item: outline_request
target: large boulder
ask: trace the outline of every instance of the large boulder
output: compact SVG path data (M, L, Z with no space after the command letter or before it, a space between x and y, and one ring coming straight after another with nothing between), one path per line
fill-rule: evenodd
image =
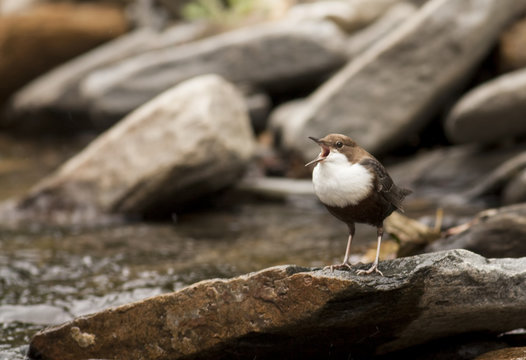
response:
M526 134L526 122L523 117L526 112L526 69L522 69L498 77L475 88L462 97L454 107L446 119L445 127L449 140L456 143L476 142L481 143L497 142Z
M359 55L379 41L413 15L417 11L417 7L411 3L401 2L390 7L383 15L373 23L360 30L353 33L349 38L345 47L347 55L351 60ZM309 100L301 99L296 99L284 103L280 105L271 113L270 120L271 129L278 130L285 127L292 117L299 112L302 106L309 107Z
M0 90L0 103L5 101L10 94L32 79L55 66L100 44L124 33L127 28L127 22L122 9L112 6L95 4L41 4L24 13L5 16L0 19L0 76L2 83Z
M78 132L90 127L100 131L107 128L119 118L108 119L90 118L87 115L88 104L85 98L80 95L78 87L81 81L92 72L98 69L123 60L134 55L151 50L177 46L203 36L207 32L209 27L203 23L183 23L169 28L161 32L148 28L138 29L102 45L48 72L31 82L16 93L9 104L3 125L19 132L27 133L73 131ZM71 117L75 117L76 121L72 122Z
M99 137L80 153L66 163L54 173L36 185L29 194L18 201L7 217L14 217L20 213L37 222L49 218L54 213L62 214L57 222L82 221L84 212L91 218L92 214L140 214L161 212L175 209L196 199L219 190L237 181L253 153L255 146L244 100L234 87L216 75L209 75L190 80L165 92L138 109Z
M244 84L270 91L282 91L310 82L316 82L345 63L345 34L335 25L329 21L292 23L284 20L240 29L207 38L177 47L148 51L91 73L80 85L80 92L89 102L90 112L108 116L119 116L127 113L173 85L197 75L209 73L216 73L235 83Z
M407 141L411 135L416 133L431 119L454 92L467 82L475 67L491 48L502 29L518 14L526 10L526 1L500 0L473 2L450 0L430 0L409 20L375 45L353 60L310 96L307 106L302 107L281 129L284 147L298 151L304 158L312 158L319 151L307 141L307 136L321 136L333 132L344 133L354 138L368 150L376 154L382 154Z
M487 259L464 250L454 250L381 262L380 267L385 276L359 276L352 272L308 269L295 266L280 266L230 279L204 281L178 291L81 317L70 322L38 332L31 341L29 353L31 358L64 360L84 358L105 359L181 359L185 358L216 359L234 358L243 359L301 358L306 359L333 358L365 358L456 335L481 332L494 335L525 326L526 320L523 303L526 287L517 285L526 282L526 259Z

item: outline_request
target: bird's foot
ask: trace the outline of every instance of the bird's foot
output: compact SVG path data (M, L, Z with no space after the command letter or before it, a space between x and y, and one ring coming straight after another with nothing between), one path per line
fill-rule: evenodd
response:
M382 272L378 269L378 265L377 263L373 263L373 265L367 270L357 270L357 274L360 275L370 274L374 272L379 273L382 277L384 276Z
M331 266L326 266L322 269L325 270L330 269L331 273L332 272L336 269L337 270L352 270L351 266L352 265L347 262L343 262L345 263L330 265Z

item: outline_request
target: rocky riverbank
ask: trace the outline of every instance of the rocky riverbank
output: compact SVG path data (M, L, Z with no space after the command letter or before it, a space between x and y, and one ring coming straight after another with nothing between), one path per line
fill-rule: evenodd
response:
M452 183L439 186L446 192L462 193L459 199L465 202L496 194L502 197L490 205L517 203L524 200L522 163L516 162L512 169L491 184L483 182L497 165L524 152L520 141L526 134L521 115L523 78L518 46L513 46L523 34L520 22L514 23L526 9L524 1L511 1L506 7L500 1L489 1L483 5L441 0L423 2L387 1L359 2L334 1L293 4L284 0L282 11L271 19L260 19L251 26L245 24L218 32L212 20L174 23L169 21L158 29L140 27L41 76L10 96L2 116L3 131L32 136L39 133L53 136L90 131L99 132L116 125L56 173L35 186L29 194L4 207L7 220L37 217L41 221L65 225L69 222L97 223L100 219L129 215L141 217L153 212L171 213L192 200L238 182L242 169L253 168L252 174L309 176L307 172L296 167L294 162L312 158L317 150L305 138L338 132L350 135L376 156L386 157L395 152L435 147L449 143L473 143L471 150L449 146L423 154L420 171L408 165L406 185L417 187L428 178L438 184L447 173ZM223 141L219 132L213 130L202 143L194 142L201 159L198 173L208 172L205 176L190 176L177 191L167 190L167 185L181 176L173 168L186 169L188 158L178 150L182 140L196 137L202 127L186 126L184 118L193 121L198 115L209 129L227 130L240 116L251 120L240 132L237 124L227 131L229 139L218 153L212 144ZM189 79L211 73L221 77L241 95L233 96L205 84L185 95ZM144 118L144 141L138 144L124 129L138 117ZM66 174L86 159L86 152L94 159L88 175L75 178ZM112 167L121 164L131 170L115 177L100 163L112 160ZM467 180L488 185L477 193L465 193L465 188L474 186ZM227 148L238 140L243 148L244 155L231 153ZM149 204L128 204L142 196L146 185ZM200 110L209 96L218 97L208 112ZM251 150L255 142L254 133L262 133L256 154ZM432 176L421 169L433 170L442 166L446 170ZM148 159L149 170L141 165L139 158ZM154 133L162 134L163 141L151 146L157 139ZM496 58L498 63L492 67L483 63ZM112 149L99 145L111 139ZM194 195L187 197L186 187L193 188ZM153 181L151 173L166 179ZM182 103L195 101L184 110ZM494 68L505 69L506 73L501 75ZM243 164L232 165L237 157ZM67 216L84 212L90 215ZM149 121L162 117L167 121ZM132 170L135 159L138 170Z
M7 280L0 283L0 316L8 325L29 321L23 310L55 309L56 321L39 320L38 327L72 318L72 322L39 333L31 343L31 355L46 358L88 357L97 358L252 357L356 357L385 359L396 355L426 359L466 359L511 345L526 346L526 342L508 332L526 327L521 311L523 250L526 192L526 73L526 0L339 0L153 1L132 0L87 2L30 0L3 0L0 9L0 72L5 84L0 91L0 243L8 255L0 256L0 272ZM407 216L388 219L381 266L386 277L358 277L349 272L329 272L312 268L332 261L337 225L327 218L312 193L309 170L303 166L319 150L306 138L330 133L346 133L386 164L395 182L414 191L407 203ZM128 302L140 296L128 294L149 270L162 278L143 293L155 295L183 286L166 286L172 278L187 277L182 290L81 318L74 308L80 299L63 299L58 293L72 294L93 287L127 294ZM142 226L154 228L151 219L176 228L167 232L145 231L148 237L184 238L182 251L161 239L114 235L98 237L98 230ZM53 293L27 297L32 278L68 283L53 285ZM368 261L367 240L358 240L352 261ZM89 238L67 256L59 256L63 248L69 249L84 233ZM42 148L28 161L23 143ZM308 265L274 267L239 277L234 275L285 263ZM19 176L28 167L36 168L30 181ZM109 280L90 265L119 275ZM227 279L190 283L217 276ZM288 220L289 207L300 213ZM282 209L264 212L269 203ZM211 225L205 217L222 216ZM26 232L37 234L32 246ZM126 264L141 259L131 271ZM461 355L462 345L473 355ZM164 250L175 260L169 265ZM186 219L202 216L202 223ZM184 229L186 220L195 230Z

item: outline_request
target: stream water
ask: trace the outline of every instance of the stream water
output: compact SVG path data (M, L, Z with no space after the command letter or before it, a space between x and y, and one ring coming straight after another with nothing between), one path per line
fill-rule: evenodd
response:
M35 232L1 232L0 279L0 357L22 355L31 335L45 326L66 321L74 317L161 293L173 291L200 280L217 277L229 277L279 264L294 263L310 266L319 266L337 261L343 253L346 235L344 226L336 222L319 207L285 206L281 204L246 205L214 213L194 213L183 217L176 223L163 223L135 224L81 231L50 230Z
M299 197L280 202L242 202L232 205L180 215L177 220L153 223L137 223L92 229L32 229L12 231L0 230L0 359L23 359L32 335L47 326L60 323L81 315L166 292L174 291L197 281L217 277L229 277L275 265L292 263L305 266L321 266L341 261L346 242L346 226L330 216L314 197ZM0 138L0 200L23 193L35 182L80 148L83 143L73 145L21 143ZM360 225L357 230L357 241L353 243L353 261L359 261L370 246L374 247L375 228Z

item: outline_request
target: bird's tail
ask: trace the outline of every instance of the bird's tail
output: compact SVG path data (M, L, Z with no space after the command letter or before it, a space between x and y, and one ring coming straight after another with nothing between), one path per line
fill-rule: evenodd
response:
M396 199L393 203L393 204L399 211L403 213L404 211L403 206L402 208L402 203L406 196L410 195L413 191L409 189L403 188L401 188L395 185L390 191L394 194L393 198Z

